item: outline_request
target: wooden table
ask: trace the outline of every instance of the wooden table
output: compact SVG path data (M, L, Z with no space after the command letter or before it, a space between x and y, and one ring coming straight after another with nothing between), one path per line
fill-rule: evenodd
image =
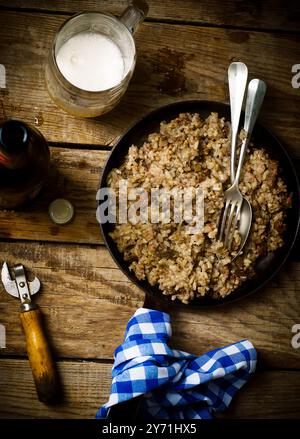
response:
M149 110L177 100L194 98L228 101L227 67L232 60L242 60L248 64L251 77L260 77L268 83L268 92L260 119L287 145L296 162L300 163L300 90L291 87L292 66L300 62L300 10L298 1L237 2L226 0L165 0L150 0L149 16L136 34L138 59L135 73L125 97L117 108L105 116L92 120L77 119L68 115L55 106L47 94L44 84L44 63L55 32L68 16L81 10L101 10L119 14L127 2L114 0L42 1L0 0L0 63L6 67L6 88L0 88L0 110L4 116L19 118L37 126L46 137L51 148L52 162L51 178L40 196L23 210L16 212L0 211L0 262L22 263L37 274L43 285L43 291L36 299L44 314L64 388L64 401L53 407L38 402L33 384L18 316L18 304L0 288L0 323L6 326L7 347L0 350L0 417L93 418L98 407L108 399L114 348L122 341L126 323L135 310L143 303L143 295L117 268L103 244L95 214L95 195L103 164L111 148L127 127ZM246 387L241 390L224 417L229 418L288 418L300 416L300 351L291 346L292 326L300 323L300 264L295 253L282 271L269 285L256 295L230 306L200 311L186 310L174 312L172 345L195 354L245 338L253 342L259 353L258 371ZM74 203L76 215L72 224L57 227L48 217L47 209L50 202L61 195Z

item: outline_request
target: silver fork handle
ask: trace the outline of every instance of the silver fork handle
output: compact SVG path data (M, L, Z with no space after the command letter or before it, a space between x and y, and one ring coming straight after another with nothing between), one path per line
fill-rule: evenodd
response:
M266 91L266 85L264 81L258 79L254 79L249 82L247 97L245 113L244 130L246 132L246 136L242 142L241 147L238 165L235 177L234 183L238 184L244 160L250 140L254 126L262 104Z
M230 165L231 181L233 183L235 176L235 169L236 149L237 137L239 128L239 124L242 107L247 81L248 75L248 71L247 67L244 63L240 62L231 63L228 69L228 78L230 99L231 117L231 161Z

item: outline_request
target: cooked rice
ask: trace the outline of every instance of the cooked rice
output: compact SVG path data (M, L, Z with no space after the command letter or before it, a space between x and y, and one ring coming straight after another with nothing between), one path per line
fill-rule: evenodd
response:
M186 223L132 224L116 224L111 236L138 279L145 279L152 285L157 285L163 294L187 303L198 297L209 295L215 298L223 298L232 292L245 280L253 275L257 258L282 246L285 227L285 212L291 201L286 185L281 176L278 162L270 158L262 145L250 146L250 151L245 160L239 186L243 195L247 197L253 207L254 217L252 230L243 254L231 262L240 241L239 232L235 232L233 250L230 255L221 242L217 240L218 222L224 201L224 191L230 186L230 124L223 118L219 118L217 113L213 113L204 120L197 114L184 113L168 123L162 121L159 132L150 134L147 140L141 147L131 146L124 162L118 169L113 169L108 176L108 186L114 188L118 196L118 184L120 180L126 180L129 188L144 187L150 195L151 188L202 188L204 196L204 228L197 234L188 234ZM128 210L132 203L129 199Z

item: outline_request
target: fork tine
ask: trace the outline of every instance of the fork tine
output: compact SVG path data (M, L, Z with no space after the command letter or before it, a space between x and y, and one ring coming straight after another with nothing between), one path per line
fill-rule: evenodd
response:
M219 235L219 240L222 241L223 241L223 238L225 226L226 222L227 214L230 203L227 199L226 201L222 217L222 220Z
M232 224L236 207L237 206L237 202L233 202L231 205L231 207L229 216L225 232L225 245L228 249L228 240L230 239L230 235L232 227Z
M232 231L229 238L227 236L227 247L229 251L231 251L232 241L233 241L234 233L236 229L237 224L240 218L241 206L243 204L238 204L234 220L233 221L231 229Z

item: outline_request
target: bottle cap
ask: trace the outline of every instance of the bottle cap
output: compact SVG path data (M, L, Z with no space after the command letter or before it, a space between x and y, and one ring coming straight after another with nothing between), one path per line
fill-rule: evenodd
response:
M3 148L8 151L17 152L27 147L29 140L29 132L25 124L20 121L16 120L10 120L5 122L4 122L0 129L0 143Z
M49 208L49 215L53 222L61 225L69 223L73 218L74 214L74 210L73 205L67 200L62 198L54 200L50 205Z

